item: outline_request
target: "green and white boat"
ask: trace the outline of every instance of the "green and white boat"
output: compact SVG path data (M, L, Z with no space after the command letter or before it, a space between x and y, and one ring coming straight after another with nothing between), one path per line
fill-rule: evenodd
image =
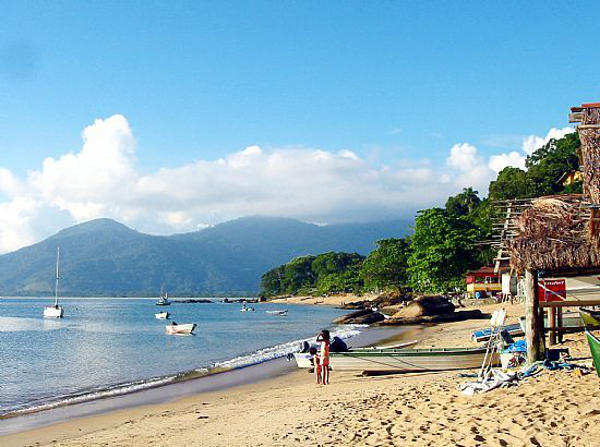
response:
M346 352L330 353L330 366L335 371L400 372L440 371L481 368L486 353L486 348L433 348L429 349L357 349ZM493 362L496 366L500 364L500 355L494 355Z
M600 378L600 340L597 338L590 332L586 330L585 332L587 337L591 352L592 358L598 375Z
M581 319L586 327L590 326L595 327L600 326L600 311L594 311L587 309L580 308L579 312Z

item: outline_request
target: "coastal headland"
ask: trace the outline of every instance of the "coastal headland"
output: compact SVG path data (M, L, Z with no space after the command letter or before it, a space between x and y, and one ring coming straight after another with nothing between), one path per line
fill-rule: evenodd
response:
M357 374L333 372L331 386L316 386L312 375L301 371L251 384L183 398L166 404L148 405L84 419L77 419L0 438L1 446L51 445L56 446L124 446L184 444L194 446L376 445L405 446L597 446L597 427L600 422L599 378L593 374L579 374L573 371L546 371L520 382L518 386L498 389L484 394L468 397L459 391L458 386L468 380L457 372L430 374L410 374L364 377ZM470 331L487 326L486 320L468 320L441 324L412 331L406 336L421 340L416 347L472 346ZM582 334L570 334L564 345L579 362L589 362L589 351ZM508 306L508 316L513 319L522 313L522 305ZM483 312L491 312L500 305L483 307Z

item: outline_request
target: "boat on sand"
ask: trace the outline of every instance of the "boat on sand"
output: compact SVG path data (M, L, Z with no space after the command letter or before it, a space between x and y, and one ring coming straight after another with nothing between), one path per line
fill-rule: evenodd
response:
M172 324L165 327L167 335L191 335L196 327L197 326L195 323L183 324L178 324L174 322Z
M595 311L587 309L581 308L579 310L580 317L585 327L591 326L593 327L600 326L600 311Z
M589 344L592 357L598 376L600 377L600 340L590 332L586 330L585 333Z
M433 348L429 349L357 349L346 352L330 353L330 366L335 371L399 372L445 371L450 370L471 369L480 368L484 360L486 353L486 348ZM495 365L500 365L500 356L495 354L492 360Z

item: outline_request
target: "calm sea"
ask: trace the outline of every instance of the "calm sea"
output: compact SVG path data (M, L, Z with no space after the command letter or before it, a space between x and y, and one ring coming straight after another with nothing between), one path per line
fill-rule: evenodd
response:
M175 303L167 307L156 306L154 299L67 298L60 300L66 314L62 320L49 320L42 317L43 309L51 299L5 298L0 300L0 416L32 410L52 408L66 402L80 402L129 392L204 374L215 368L244 366L283 356L296 350L301 340L314 337L321 329L331 326L331 320L345 312L328 307L263 304L251 304L256 312L240 312L240 305L215 302L208 304L189 304ZM167 322L155 319L154 314L165 309L172 314L171 320L180 323L198 323L194 336L166 336L165 329ZM361 329L356 327L341 327L336 329L344 338L355 334ZM264 311L286 308L289 312L287 317L271 315Z

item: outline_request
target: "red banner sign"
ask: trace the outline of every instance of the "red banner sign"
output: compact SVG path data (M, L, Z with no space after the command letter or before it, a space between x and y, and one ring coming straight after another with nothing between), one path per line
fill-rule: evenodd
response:
M561 301L566 300L566 287L564 279L540 279L538 283L538 296L540 302Z

